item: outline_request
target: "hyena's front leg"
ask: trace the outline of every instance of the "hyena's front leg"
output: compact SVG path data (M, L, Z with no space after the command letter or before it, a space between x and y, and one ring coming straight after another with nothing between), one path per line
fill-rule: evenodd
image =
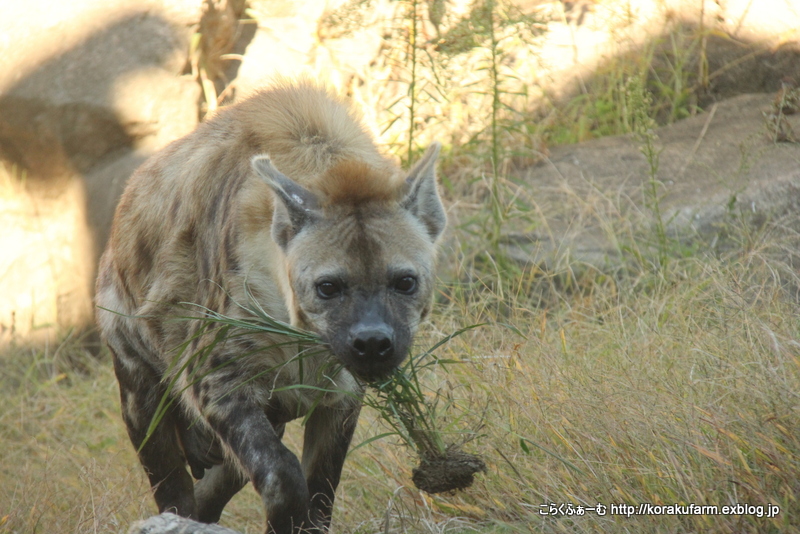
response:
M239 391L226 395L219 396L215 402L206 403L204 411L207 422L227 445L251 480L256 490L260 494L266 510L268 533L287 534L299 532L308 526L309 492L297 457L282 444L280 438L262 409L249 399L244 392Z
M244 487L248 480L235 465L228 461L205 470L204 477L195 483L195 495L197 503L198 514L200 521L207 523L214 523L218 522L225 506L235 494ZM282 439L285 428L284 424L273 426L279 439Z
M205 470L204 477L195 484L195 496L197 501L199 521L206 523L214 523L218 522L225 506L236 493L243 488L248 480L240 473L238 468L226 461L222 464L217 465Z
M346 407L333 409L329 407L317 406L307 421L304 434L304 444L302 460L302 466L306 476L311 500L310 516L313 526L321 531L326 531L330 523L335 492L339 482L343 465L357 422L360 410L360 403L354 403Z
M174 413L168 411L142 447L147 431L156 413L163 390L153 371L137 357L127 353L120 348L112 349L114 367L119 383L122 413L130 439L148 476L159 511L176 513L180 516L197 519L192 478L186 470L185 462L177 436Z

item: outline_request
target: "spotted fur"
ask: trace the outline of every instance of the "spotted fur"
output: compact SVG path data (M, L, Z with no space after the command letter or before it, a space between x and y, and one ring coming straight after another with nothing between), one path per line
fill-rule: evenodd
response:
M217 521L228 500L250 480L265 504L268 532L323 531L329 525L335 490L360 408L361 378L384 375L404 359L418 324L430 310L436 244L446 220L436 188L434 166L439 145L433 146L407 176L380 152L345 102L310 82L280 83L224 111L146 162L131 178L117 208L109 242L100 262L97 286L98 324L112 353L120 388L122 414L133 444L150 479L159 509L208 522ZM297 349L265 334L232 337L198 359L199 350L210 341L199 320L167 320L187 302L237 318L247 314L239 305L248 303L248 292L270 316L316 332L331 346L336 366L321 355L298 358ZM306 418L303 454L299 461L281 442L285 424L299 417ZM145 441L146 432L164 394L175 400L151 436ZM334 391L319 397L318 387Z

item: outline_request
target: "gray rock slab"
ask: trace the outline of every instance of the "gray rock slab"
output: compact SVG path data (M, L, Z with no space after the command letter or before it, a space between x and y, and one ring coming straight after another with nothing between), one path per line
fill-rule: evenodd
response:
M745 214L757 225L768 219L790 225L798 220L800 201L800 144L772 142L763 113L770 111L773 94L746 94L715 104L704 113L658 129L656 145L661 149L657 174L659 206L662 217L672 235L690 239L698 237L713 239L725 217ZM540 215L540 225L532 232L515 231L514 220L510 222L506 240L509 254L519 261L554 268L569 259L600 266L615 262L620 253L621 240L654 223L654 212L644 193L649 177L649 165L633 136L615 136L553 149L544 161L521 171L518 177ZM786 117L796 132L800 132L800 115Z
M138 522L132 525L127 534L239 534L236 531L213 524L206 524L183 518L171 513L164 513Z

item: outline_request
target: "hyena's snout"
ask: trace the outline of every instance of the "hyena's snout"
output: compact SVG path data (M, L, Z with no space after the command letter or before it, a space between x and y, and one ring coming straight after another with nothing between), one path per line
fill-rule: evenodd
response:
M349 336L349 344L351 348L354 359L365 362L373 362L377 363L392 360L394 353L394 330L387 324L362 324L357 325L351 329Z
M406 356L409 344L409 335L406 329L399 325L394 325L377 314L366 314L347 329L341 358L350 370L361 377L367 379L381 378L389 374L402 363Z

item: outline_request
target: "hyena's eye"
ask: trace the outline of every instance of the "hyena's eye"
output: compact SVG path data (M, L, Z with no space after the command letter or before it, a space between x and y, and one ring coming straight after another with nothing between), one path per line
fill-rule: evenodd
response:
M316 286L317 293L320 298L326 299L330 299L340 295L342 291L341 286L339 283L331 281L321 281Z
M412 294L416 290L417 282L416 278L412 276L405 276L398 279L394 282L394 289L398 292L405 294Z

